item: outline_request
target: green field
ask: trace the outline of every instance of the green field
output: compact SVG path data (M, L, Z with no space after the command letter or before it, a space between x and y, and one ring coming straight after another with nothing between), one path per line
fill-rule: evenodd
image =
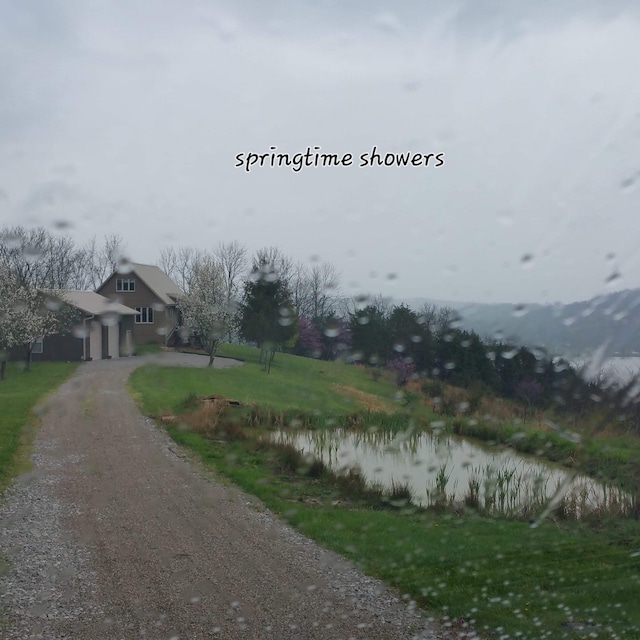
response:
M260 497L268 507L318 542L348 557L369 574L378 576L438 617L463 631L470 624L485 638L640 638L640 528L637 521L620 520L589 527L579 523L546 521L534 529L522 521L483 517L472 512L456 513L416 509L374 508L343 496L329 477L308 477L302 468L299 473L284 470L276 451L257 443L260 432L247 427L238 435L208 439L179 425L167 427L174 440L194 451L207 464L245 490ZM217 394L280 409L341 413L358 411L356 396L335 391L334 383L376 396L392 410L405 410L392 383L382 379L376 382L362 369L341 363L331 363L278 354L270 375L260 370L255 349L225 345L219 354L243 358L245 365L232 369L182 369L147 366L132 373L131 387L147 414L180 413L186 396ZM425 418L429 410L420 409Z
M397 389L389 380L381 379L376 382L364 370L342 362L328 362L284 354L277 354L269 374L263 371L258 362L258 349L237 345L223 345L217 356L221 357L242 358L244 366L223 369L175 368L149 365L135 371L131 378L133 385L142 394L142 408L149 414L171 413L177 411L185 397L192 393L199 395L218 394L248 403L254 402L265 408L282 409L303 408L310 411L345 413L363 408L354 395L345 390L336 390L335 385L352 388L373 396L373 400L391 411L403 409L402 402L396 399Z
M30 436L29 427L34 424L35 419L32 414L32 409L42 397L53 390L67 378L77 367L78 363L46 362L32 363L30 372L24 371L19 364L9 364L5 381L0 382L0 489L4 488L12 476L24 468L25 458Z

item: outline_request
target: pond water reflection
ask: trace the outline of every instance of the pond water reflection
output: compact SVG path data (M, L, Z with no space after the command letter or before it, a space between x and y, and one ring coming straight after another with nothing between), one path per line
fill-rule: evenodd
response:
M565 489L562 507L571 515L578 516L592 510L624 508L628 498L621 491L607 487L586 476L576 476L570 471L529 456L524 456L508 448L483 446L457 436L422 433L408 435L377 431L366 432L338 429L307 431L279 431L274 436L275 441L292 446L321 460L333 471L342 472L355 468L364 475L368 483L380 485L388 492L395 485L409 485L415 505L427 506L439 503L468 505L512 515L527 513L544 507L562 485Z

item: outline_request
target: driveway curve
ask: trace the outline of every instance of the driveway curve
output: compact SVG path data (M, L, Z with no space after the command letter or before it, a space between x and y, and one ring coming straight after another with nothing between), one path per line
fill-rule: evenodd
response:
M10 570L0 581L0 601L6 626L0 629L2 638L145 639L197 640L207 638L297 640L336 638L380 639L441 638L446 634L431 627L422 616L377 581L363 575L338 556L323 549L280 522L251 497L210 478L182 454L161 428L140 414L125 386L132 369L147 362L169 365L206 366L207 357L167 353L152 356L86 363L39 408L43 421L34 445L33 470L14 480L1 505L0 554L9 560ZM234 366L240 363L217 357L215 366Z

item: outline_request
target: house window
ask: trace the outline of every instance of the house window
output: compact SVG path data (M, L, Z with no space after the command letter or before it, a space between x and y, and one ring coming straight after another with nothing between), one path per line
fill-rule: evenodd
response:
M116 279L116 292L131 292L135 291L135 279Z
M153 323L153 307L136 307L137 314L135 320L136 324L148 324Z
M39 337L33 341L32 346L32 354L42 354L43 352L43 344L44 336Z

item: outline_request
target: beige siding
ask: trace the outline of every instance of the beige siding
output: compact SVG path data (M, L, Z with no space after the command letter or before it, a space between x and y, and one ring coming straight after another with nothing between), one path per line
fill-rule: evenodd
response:
M138 307L148 307L153 308L154 323L136 324L134 318L133 333L133 341L139 345L150 343L165 344L167 337L176 324L176 317L174 309L170 308L165 309L159 298L145 284L141 279L134 274L128 274L124 275L115 273L99 288L98 293L112 300L134 309ZM135 292L116 292L116 282L117 278L135 279Z
M108 327L109 339L109 353L108 355L112 358L118 358L120 354L119 353L119 326L120 325L116 324Z
M102 325L94 320L89 324L90 330L90 356L92 360L98 360L102 358Z

